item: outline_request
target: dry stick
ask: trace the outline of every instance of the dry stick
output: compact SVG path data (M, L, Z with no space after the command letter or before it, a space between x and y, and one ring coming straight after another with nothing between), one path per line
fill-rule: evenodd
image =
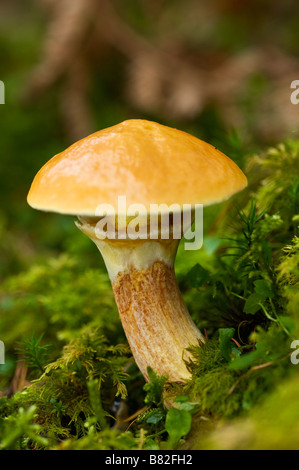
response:
M246 373L241 376L234 384L227 393L227 395L228 395L232 394L236 387L242 380L250 375L257 370L263 369L268 367L274 364L279 361L281 361L289 357L290 357L291 353L290 353L285 356L284 356L277 361L270 361L266 363L260 365L254 366Z
M237 347L241 348L241 346L237 340L233 338L232 337L232 341L237 345Z
M254 366L245 374L244 374L240 377L239 378L227 393L227 395L230 395L234 390L239 383L245 378L249 376L253 372L256 370L262 369L271 366L274 362L272 361L258 366Z
M130 422L130 421L134 422L137 417L137 420L139 416L144 413L150 409L150 406L146 406L138 410L130 416L123 420L123 422ZM131 426L132 422L130 425Z

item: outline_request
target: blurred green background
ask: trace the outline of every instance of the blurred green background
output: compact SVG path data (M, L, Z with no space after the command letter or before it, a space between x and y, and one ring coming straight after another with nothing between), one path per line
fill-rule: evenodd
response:
M80 250L94 262L94 247L75 230L72 218L35 212L26 204L26 196L34 175L46 161L78 139L92 132L130 118L146 118L185 130L216 145L242 166L242 155L293 135L298 123L298 107L290 103L290 82L299 77L298 52L299 4L292 1L255 1L215 0L210 2L174 0L133 0L126 2L119 0L49 0L31 1L2 0L0 7L0 26L1 76L6 88L6 103L0 107L0 129L1 199L0 222L1 251L0 279L26 268L34 259L65 250Z

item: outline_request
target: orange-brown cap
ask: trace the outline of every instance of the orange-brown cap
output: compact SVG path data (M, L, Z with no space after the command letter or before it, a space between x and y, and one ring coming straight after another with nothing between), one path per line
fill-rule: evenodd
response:
M64 151L56 155L43 166L34 178L27 199L30 206L39 210L86 216L95 216L97 207L101 204L111 204L117 211L118 203L118 196L126 196L126 205L143 204L148 210L151 204L200 204L209 205L226 199L247 186L247 178L234 162L213 146L185 132L145 120L133 119L99 131L75 143Z

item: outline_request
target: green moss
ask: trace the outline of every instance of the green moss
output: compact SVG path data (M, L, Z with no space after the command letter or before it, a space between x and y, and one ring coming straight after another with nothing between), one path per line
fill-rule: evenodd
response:
M247 448L299 448L296 437L298 416L296 404L297 368L290 360L292 341L298 338L299 272L298 218L299 210L299 144L289 141L248 160L249 188L240 195L238 208L231 206L237 201L231 200L219 206L218 219L203 248L184 261L180 251L176 267L179 283L194 320L201 329L205 328L206 340L203 346L189 348L193 358L187 364L192 376L186 385L166 385L166 377L157 377L153 370L150 383L146 385L131 356L117 312L108 276L99 260L99 268L89 268L75 234L68 254L38 262L19 274L7 277L0 290L0 332L6 346L6 365L0 369L2 387L9 391L0 400L0 444L2 448L25 449L41 448L69 450L92 449ZM23 354L31 383L22 390L11 393L10 386L16 365L21 365L18 354ZM163 390L170 399L170 409L165 408ZM289 436L289 429L294 429L294 435Z
M220 424L210 434L207 438L199 440L193 442L193 448L198 449L241 450L299 450L299 411L296 405L298 393L298 378L297 373L293 378L277 384L274 390L265 397L251 412L246 418Z

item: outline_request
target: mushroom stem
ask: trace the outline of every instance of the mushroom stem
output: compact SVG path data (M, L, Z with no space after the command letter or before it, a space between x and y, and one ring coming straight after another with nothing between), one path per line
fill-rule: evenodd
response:
M81 220L82 225L78 225L80 229L94 241L101 253L105 262L111 282L121 321L129 344L136 363L144 377L148 381L147 367L154 369L159 375L166 374L170 382L184 383L190 376L184 361L190 358L190 352L185 350L191 345L197 345L204 341L204 337L193 322L184 303L175 278L174 265L179 240L170 239L164 240L114 240L106 238L101 240L96 237L94 227Z

